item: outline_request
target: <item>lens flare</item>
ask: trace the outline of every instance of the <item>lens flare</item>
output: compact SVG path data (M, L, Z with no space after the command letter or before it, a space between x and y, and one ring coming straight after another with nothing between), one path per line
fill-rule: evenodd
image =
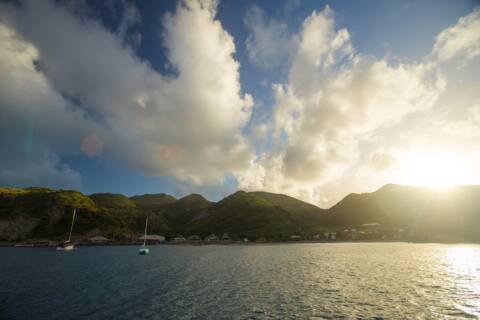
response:
M82 142L81 149L88 157L94 157L100 155L103 151L104 146L104 142L95 134L90 134L84 138Z

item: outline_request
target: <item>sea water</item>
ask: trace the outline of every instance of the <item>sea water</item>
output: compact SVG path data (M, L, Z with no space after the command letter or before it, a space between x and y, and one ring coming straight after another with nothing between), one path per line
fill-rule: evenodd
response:
M175 245L150 246L150 255L140 256L136 246L109 246L79 247L73 252L60 252L52 248L0 248L0 319L271 319L443 319L480 318L480 245L413 244L405 243L339 243L335 244L297 244L207 245L203 246Z

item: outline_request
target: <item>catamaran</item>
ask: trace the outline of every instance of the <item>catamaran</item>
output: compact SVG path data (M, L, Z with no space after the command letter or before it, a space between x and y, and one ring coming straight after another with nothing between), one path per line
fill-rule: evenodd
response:
M74 249L75 249L74 245L71 241L71 237L73 229L76 212L76 209L74 209L73 214L72 221L71 225L68 239L61 244L62 245L57 246L57 250L70 251Z
M147 255L149 252L149 248L146 247L147 233L148 217L146 219L145 226L144 237L144 241L142 246L139 250L139 254L142 255Z

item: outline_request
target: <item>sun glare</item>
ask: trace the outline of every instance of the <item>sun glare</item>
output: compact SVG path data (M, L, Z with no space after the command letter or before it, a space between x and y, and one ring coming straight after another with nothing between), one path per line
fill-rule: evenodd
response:
M468 184L472 177L473 171L466 160L461 157L448 153L427 152L423 153L416 153L408 155L401 164L400 173L400 179L402 184L418 186L425 186L440 190L445 190L455 185Z

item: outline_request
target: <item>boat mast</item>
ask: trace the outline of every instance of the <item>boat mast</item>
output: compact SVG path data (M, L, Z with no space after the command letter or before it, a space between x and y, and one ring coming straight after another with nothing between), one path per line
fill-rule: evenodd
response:
M70 242L73 229L74 222L76 211L75 207L74 210L72 220L71 226L68 239L68 242Z
M143 246L145 247L146 245L147 233L148 217L146 219L145 228L144 237L144 241Z

